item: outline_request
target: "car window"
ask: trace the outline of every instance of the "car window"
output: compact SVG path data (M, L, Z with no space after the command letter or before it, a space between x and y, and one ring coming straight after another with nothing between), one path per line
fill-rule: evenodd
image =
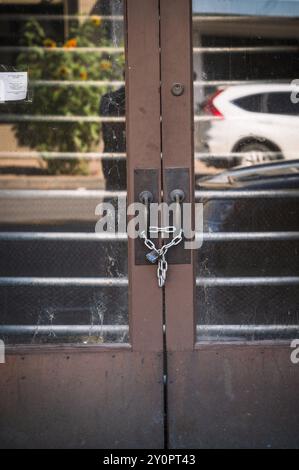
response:
M283 115L298 116L299 114L299 105L291 100L291 92L272 92L270 93L263 93L245 96L237 99L233 101L234 104L244 110L257 113L262 113Z
M274 93L269 93L267 99L267 112L270 114L275 114L295 116L299 116L299 108L298 104L293 102L291 99L291 92L276 92Z
M263 94L253 94L255 95L250 95L239 98L232 102L240 108L247 111L254 112L262 112L264 99L263 101Z

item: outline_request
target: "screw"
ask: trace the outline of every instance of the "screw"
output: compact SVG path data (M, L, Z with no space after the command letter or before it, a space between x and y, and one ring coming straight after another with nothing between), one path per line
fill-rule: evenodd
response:
M172 88L172 94L177 97L182 96L185 90L185 88L183 84L179 83L175 83Z

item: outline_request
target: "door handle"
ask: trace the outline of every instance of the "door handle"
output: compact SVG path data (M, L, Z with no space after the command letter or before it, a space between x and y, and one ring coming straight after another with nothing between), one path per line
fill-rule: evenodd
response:
M148 232L150 223L150 204L155 203L159 203L161 194L160 185L160 171L153 169L136 169L134 172L134 202L144 204L144 218L146 229L146 235L149 236ZM147 265L148 263L145 256L146 250L143 241L139 237L134 241L135 251L135 265Z
M174 221L173 225L177 225L181 224L180 228L183 228L184 214L184 204L192 203L191 190L192 186L190 172L188 168L166 168L164 171L164 199L166 203L171 204L176 203L176 209L174 215ZM180 243L173 249L169 252L168 259L169 264L191 264L192 261L191 250L185 249L184 243Z
M153 202L159 204L161 200L160 175L160 171L151 169L139 170L135 170L134 175L134 201L145 205L144 213L146 230L144 234L149 243L144 247L144 237L135 240L135 265L148 265L149 258L145 258L150 246L153 252L157 252L160 248L156 248L157 242L153 246L150 239L151 233L163 233L165 241L164 245L170 245L164 254L167 255L167 262L170 264L191 264L191 255L190 250L184 249L182 228L183 214L183 203L187 203L191 201L190 186L191 188L190 175L190 171L184 168L164 169L164 189L163 187L164 201L169 205L176 203L177 207L172 222L171 220L167 227L151 227L150 222L150 206ZM157 262L159 256L150 256L152 262ZM173 238L165 238L165 235L173 235ZM172 240L176 240L172 245Z

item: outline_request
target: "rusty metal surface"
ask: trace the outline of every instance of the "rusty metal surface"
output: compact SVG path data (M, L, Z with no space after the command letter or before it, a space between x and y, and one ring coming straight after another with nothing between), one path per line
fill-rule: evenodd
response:
M193 352L168 353L169 384L169 424L171 448L227 449L250 448L299 448L299 403L298 399L299 381L299 366L292 364L290 359L291 351L289 343L282 344L272 342L267 344L249 343L245 345L201 345Z
M56 352L45 354L40 352L32 355L8 355L6 365L1 365L0 388L0 414L1 418L0 437L0 448L43 449L70 449L163 448L163 397L162 393L163 361L161 354L151 353L144 354L125 351L112 350L108 352L72 352L64 353Z

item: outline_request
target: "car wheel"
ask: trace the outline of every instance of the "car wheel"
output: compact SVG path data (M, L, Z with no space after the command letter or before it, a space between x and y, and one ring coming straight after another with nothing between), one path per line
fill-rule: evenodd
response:
M244 166L248 165L249 166L263 163L271 161L280 160L283 158L281 153L269 145L265 143L259 142L253 142L244 144L237 150L245 156L241 157L236 157L236 164L240 164Z

